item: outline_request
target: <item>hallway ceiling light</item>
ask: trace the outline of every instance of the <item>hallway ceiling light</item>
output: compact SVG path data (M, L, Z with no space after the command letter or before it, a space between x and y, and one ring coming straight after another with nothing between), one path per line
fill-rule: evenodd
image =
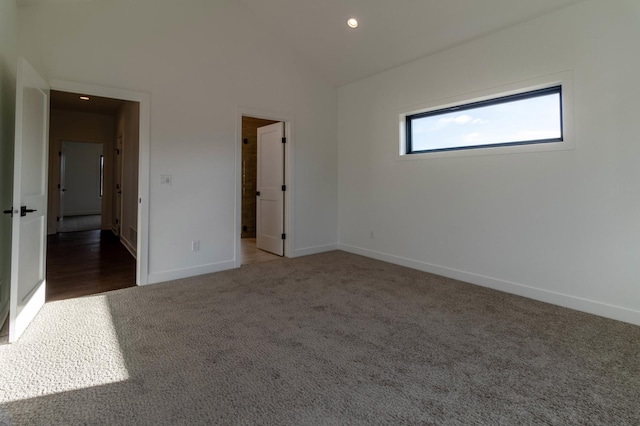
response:
M359 24L357 19L355 18L351 18L347 20L347 24L350 28L354 29L358 27Z
M84 101L88 101L90 98L86 96L80 96L80 99Z

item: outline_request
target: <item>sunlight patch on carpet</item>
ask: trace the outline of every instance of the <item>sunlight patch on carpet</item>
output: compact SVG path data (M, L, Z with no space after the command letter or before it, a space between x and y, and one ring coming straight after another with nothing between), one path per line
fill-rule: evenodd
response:
M97 296L89 298L72 299L45 305L32 324L18 342L0 347L0 403L4 403L125 381L129 378L125 358L119 344L117 333L106 296ZM53 304L65 304L64 309L48 309ZM13 345L22 346L18 351ZM46 373L34 375L34 371Z

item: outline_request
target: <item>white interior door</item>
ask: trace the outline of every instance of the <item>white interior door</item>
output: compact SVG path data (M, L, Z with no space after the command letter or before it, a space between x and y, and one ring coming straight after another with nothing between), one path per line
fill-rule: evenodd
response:
M257 184L256 207L256 244L257 248L282 256L284 252L284 148L283 140L284 134L284 123L281 122L258 128L257 143Z
M48 146L49 87L24 58L20 58L18 65L16 103L12 237L9 341L14 342L19 338L45 302L46 235L47 181Z

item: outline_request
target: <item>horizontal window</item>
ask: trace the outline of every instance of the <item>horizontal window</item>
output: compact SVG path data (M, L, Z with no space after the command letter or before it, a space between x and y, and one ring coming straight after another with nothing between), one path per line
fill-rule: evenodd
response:
M555 142L563 142L562 86L547 88L429 111L406 116L406 154L410 154L473 149Z

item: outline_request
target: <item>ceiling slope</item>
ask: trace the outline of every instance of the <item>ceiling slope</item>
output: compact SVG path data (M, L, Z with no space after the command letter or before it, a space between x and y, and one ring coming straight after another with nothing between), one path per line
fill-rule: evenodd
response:
M310 65L336 86L348 84L442 50L538 17L582 0L339 0L239 0L253 11L268 29L296 51ZM353 16L360 20L360 28L353 30L347 27L346 20Z

